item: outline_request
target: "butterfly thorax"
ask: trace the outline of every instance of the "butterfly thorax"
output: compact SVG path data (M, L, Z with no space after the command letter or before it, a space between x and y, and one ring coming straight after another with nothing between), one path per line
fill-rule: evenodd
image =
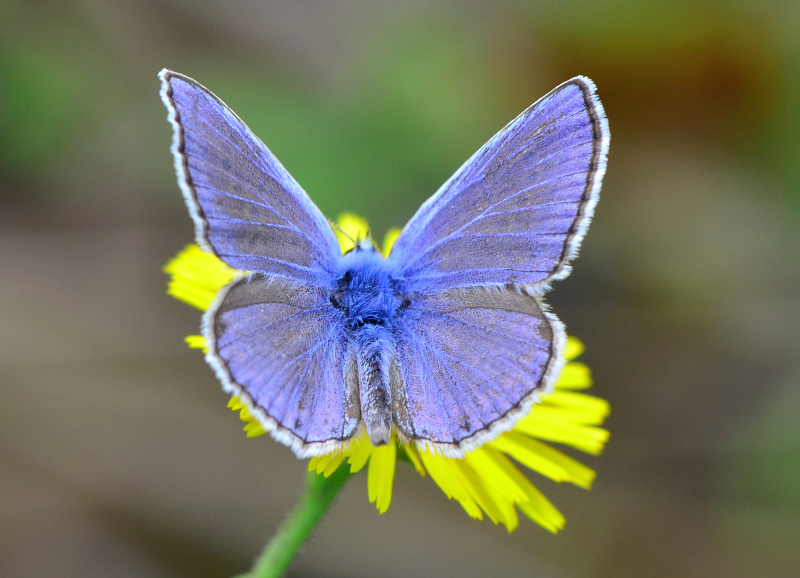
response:
M387 262L376 249L357 247L344 256L342 262L344 272L339 279L337 289L331 293L331 303L345 313L348 325L353 329L368 325L390 326L392 321L403 302L397 295L397 283L392 277L387 266Z

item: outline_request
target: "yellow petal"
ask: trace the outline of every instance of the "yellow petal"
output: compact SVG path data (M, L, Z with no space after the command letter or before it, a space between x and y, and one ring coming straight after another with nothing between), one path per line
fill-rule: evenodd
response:
M196 245L189 245L165 265L164 271L170 275L167 292L174 297L202 310L206 310L214 300L219 289L231 281L235 276L237 271L227 266L213 254L204 251Z
M565 519L561 514L511 462L506 456L498 455L506 464L504 470L513 481L525 493L525 499L519 501L515 504L525 515L551 532L555 533L565 525Z
M470 517L477 519L483 518L481 509L470 495L461 478L454 464L457 460L449 459L420 449L419 455L427 471L447 497L458 501Z
M541 442L512 431L505 433L490 443L492 447L510 456L527 467L557 482L566 481L588 489L595 476L595 472L590 468L561 452Z
M207 346L205 338L201 335L190 335L185 337L185 341L190 348L201 349L205 352L207 352Z
M517 517L511 502L503 496L489 492L482 480L466 460L453 460L453 464L469 494L495 524L502 523L509 527L516 527Z
M543 398L543 405L556 408L564 412L564 418L575 422L586 424L598 425L602 423L608 415L610 411L610 405L606 400L589 395L581 393L569 391L556 391Z
M265 435L267 432L259 422L253 420L248 423L243 429L246 433L246 437L250 438Z
M243 428L246 433L247 437L255 437L263 435L267 433L260 422L252 415L248 408L241 399L240 395L237 395L230 398L227 405L232 411L239 411L239 416L242 421L247 422L244 428Z
M326 455L313 457L309 460L308 469L309 472L314 471L317 475L322 474L326 477L328 477L338 469L344 459L344 455L339 450Z
M541 492L528 482L526 489L528 500L517 505L524 514L535 522L553 533L557 533L564 525L566 520L563 516Z
M554 408L542 405L534 407L529 415L521 419L514 427L514 431L520 433L546 440L566 444L593 455L598 455L602 450L609 436L609 432L601 428L570 421L564 419L564 412Z
M527 499L524 491L516 482L508 470L516 467L506 459L502 454L485 444L485 445L467 454L465 459L487 484L491 486L494 493L501 494L508 497L513 502L525 501Z
M407 444L403 444L403 448L407 456L417 471L422 477L426 477L426 472L424 467L419 456L418 452L415 448Z
M565 365L555 385L555 389L585 389L591 387L592 380L589 368L585 364L578 362L570 362Z
M582 354L584 350L584 346L582 342L578 339L572 336L568 337L566 346L564 352L564 356L567 361L570 361L578 357Z
M380 514L385 512L390 505L396 458L396 445L393 440L385 445L373 448L369 462L368 477L368 493L370 502L374 502Z
M346 452L349 455L348 462L350 466L350 472L353 473L360 471L370 459L374 447L369 441L365 430L358 438L352 441Z
M381 251L384 257L388 257L395 242L400 235L401 229L397 228L391 228L386 234L383 242Z
M343 461L345 456L340 452L334 452L336 453L330 454L330 458L324 468L322 472L325 477L328 477L337 470Z
M328 454L321 456L315 456L310 459L308 465L308 471L311 472L312 471L319 475L323 472L332 458L334 454Z

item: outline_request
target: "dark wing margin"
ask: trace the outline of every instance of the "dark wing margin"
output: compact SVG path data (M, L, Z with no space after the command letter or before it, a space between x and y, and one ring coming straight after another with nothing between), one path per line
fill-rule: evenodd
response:
M168 111L168 119L173 128L172 151L179 183L195 225L197 243L236 269L257 271L285 277L316 286L328 284L340 251L330 225L308 196L267 148L228 106L202 85L183 75L164 69L159 74L162 83L161 97Z
M341 311L330 306L328 294L322 289L298 285L282 278L251 274L238 277L223 290L204 316L203 330L208 348L207 358L228 393L240 396L252 413L272 436L289 447L300 457L323 455L336 449L358 432L361 421L355 358L344 328Z
M546 290L549 282L569 275L569 260L576 256L597 203L609 145L608 124L593 83L586 77L576 77L564 83L535 103L504 128L471 157L417 212L400 234L390 256L403 278L407 279L409 292L432 292L461 287L518 284L540 293Z
M556 317L548 312L538 297L509 287L496 289L475 288L450 290L433 296L415 298L395 328L397 347L397 362L391 372L393 419L401 437L411 440L449 457L458 457L509 429L538 401L540 394L550 391L564 363L562 353L566 340L565 330Z

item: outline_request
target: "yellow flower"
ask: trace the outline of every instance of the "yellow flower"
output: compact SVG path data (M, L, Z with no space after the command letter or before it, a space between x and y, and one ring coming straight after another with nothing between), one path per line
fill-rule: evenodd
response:
M510 533L518 526L518 511L554 534L564 526L565 518L519 469L523 466L557 482L568 482L588 490L596 474L592 469L544 442L559 443L589 454L599 455L609 436L608 431L600 427L610 411L608 401L581 392L593 385L588 367L574 360L582 353L583 346L577 339L569 337L565 351L566 363L552 393L543 396L540 402L510 430L457 459L445 457L428 451L420 445L398 441L379 447L373 447L364 433L333 453L309 459L309 470L328 477L346 461L352 474L368 466L367 482L369 499L382 514L389 507L398 452L423 476L429 475L448 497L457 500L472 518L482 519L484 514L496 524L504 524ZM190 245L166 265L165 271L171 276L167 293L202 310L208 309L220 288L232 280L237 272L195 245ZM344 252L353 247L353 240L364 239L368 233L367 222L351 213L339 216L337 235ZM237 395L228 404L247 423L244 429L249 438L267 433ZM400 230L392 230L386 235L382 250L387 255ZM185 338L190 347L205 348L204 338L198 334Z

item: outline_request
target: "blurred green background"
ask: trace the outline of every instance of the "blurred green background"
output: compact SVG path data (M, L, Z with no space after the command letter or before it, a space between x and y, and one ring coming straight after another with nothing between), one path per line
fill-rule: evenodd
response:
M555 537L526 521L512 536L488 522L472 521L429 480L399 466L392 507L381 517L367 501L365 476L354 478L292 568L291 576L386 577L425 576L796 576L800 562L800 63L800 3L784 1L419 2L61 1L42 3L1 0L0 13L0 576L223 576L245 570L301 491L305 463L267 437L247 439L201 355L184 347L183 336L198 331L199 313L167 297L161 265L194 237L173 171L168 126L156 74L164 66L193 77L219 95L252 127L329 217L350 210L368 217L379 238L389 226L401 226L456 168L503 125L560 82L580 73L594 79L607 112L612 136L608 169L597 214L571 277L556 285L548 300L573 334L583 339L596 382L595 392L612 402L610 446L600 458L587 460L599 473L592 492L533 480L567 515L567 530Z

